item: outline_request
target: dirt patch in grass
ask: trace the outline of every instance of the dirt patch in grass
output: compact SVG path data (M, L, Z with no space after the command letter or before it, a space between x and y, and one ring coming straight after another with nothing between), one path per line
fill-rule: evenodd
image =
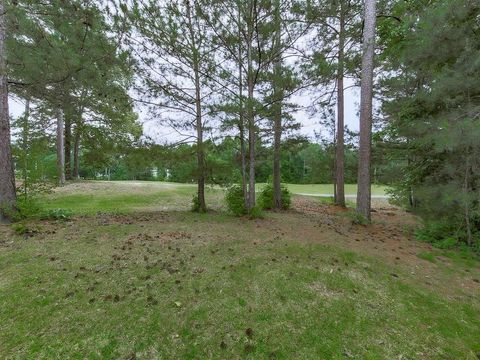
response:
M431 288L436 288L449 295L458 295L457 290L461 289L465 291L467 296L472 296L480 290L473 280L480 271L480 263L476 265L474 269L465 268L460 271L451 271L458 267L446 258L439 265L422 255L434 249L430 244L419 242L414 238L412 230L420 224L419 219L413 215L392 206L376 208L372 215L372 224L365 226L352 223L351 219L343 215L349 210L337 206L318 203L314 199L302 198L295 198L293 202L295 215L303 220L307 219L312 225L305 225L296 230L299 240L317 241L343 247L350 250L381 259L389 264L402 267L409 272L415 280L421 282ZM447 276L449 281L444 281Z

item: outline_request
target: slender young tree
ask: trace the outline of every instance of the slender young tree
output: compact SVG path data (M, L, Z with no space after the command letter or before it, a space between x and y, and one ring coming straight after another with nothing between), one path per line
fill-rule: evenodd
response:
M177 0L160 4L156 1L149 0L134 3L131 9L122 6L132 28L128 38L128 44L139 60L137 70L141 82L137 88L142 97L136 101L146 104L155 115L166 125L170 126L183 138L181 142L194 142L197 162L196 176L197 182L197 211L206 212L205 193L205 149L204 140L208 109L208 99L212 94L210 74L214 72L212 59L214 50L210 34L200 13L201 8L195 0Z
M16 203L15 182L14 172L11 149L10 128L10 124L8 102L8 88L6 54L5 40L6 38L6 24L5 20L6 14L6 10L4 0L0 0L0 222L8 222L7 213L13 209Z
M341 0L339 8L338 53L337 88L337 134L336 138L335 183L335 198L336 204L345 207L345 162L344 127L344 64L345 30L345 17L343 0Z
M314 24L314 35L311 40L307 40L308 48L313 50L309 57L309 62L306 68L306 75L316 79L312 88L316 97L312 102L312 107L316 116L320 111L322 115L321 123L327 127L331 133L333 146L328 148L334 152L332 178L334 185L334 195L335 203L341 206L345 206L345 193L344 189L345 177L345 106L344 102L345 80L358 80L357 71L360 67L360 62L358 61L361 25L361 8L359 0L327 0L305 8L310 21ZM336 109L336 117L334 111L334 104Z
M360 129L359 152L357 203L357 212L370 221L371 217L371 150L372 128L372 108L373 86L374 53L375 41L376 7L376 0L365 0L364 21L363 46L361 85L360 122Z
M274 148L273 171L274 209L282 209L281 173L281 148L282 126L282 105L284 93L283 91L282 76L282 56L283 54L281 40L282 23L281 18L281 0L276 0L275 5L275 45L276 57L274 68L274 102Z
M57 165L57 170L58 182L59 186L65 185L66 178L65 175L65 153L64 144L65 140L64 135L64 116L63 112L60 108L57 112L56 117L57 120L56 133Z

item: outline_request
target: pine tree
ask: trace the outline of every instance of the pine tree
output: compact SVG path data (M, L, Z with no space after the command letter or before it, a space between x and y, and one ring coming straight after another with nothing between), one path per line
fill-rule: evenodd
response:
M14 209L16 204L15 181L10 142L10 125L8 105L7 58L5 42L6 36L6 10L4 0L0 0L0 222L4 222L8 221L8 213Z
M357 212L370 222L371 216L371 149L372 127L372 108L373 86L374 51L375 43L376 5L376 0L365 0L364 23L363 48L361 88L360 117L359 163L358 171Z

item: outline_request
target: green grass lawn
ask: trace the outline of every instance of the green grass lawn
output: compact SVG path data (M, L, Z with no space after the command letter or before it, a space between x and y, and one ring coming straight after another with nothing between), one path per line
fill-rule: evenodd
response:
M334 190L333 184L287 184L288 189L293 193L322 194L333 194ZM372 185L372 195L386 195L386 187L379 185ZM345 184L345 195L356 195L357 191L357 184Z
M129 212L141 210L186 210L190 208L192 198L196 191L196 186L192 184L167 183L161 182L118 181L106 182L86 182L70 185L54 193L42 197L42 206L47 209L64 209L83 214L94 214L100 212ZM333 194L333 184L315 184L311 185L297 184L287 184L290 191L295 194ZM223 189L216 187L207 187L206 198L208 206L217 210L223 209ZM385 195L385 186L372 186L372 195ZM357 185L346 184L346 195L356 195ZM265 184L258 184L257 190L261 191Z
M185 184L154 182L84 182L70 185L53 193L42 196L40 200L44 209L63 209L71 211L77 214L95 214L100 212L111 213L128 213L138 211L189 210L192 205L192 199L196 191L196 186L191 184ZM222 206L223 191L221 189L206 187L206 199L215 209Z
M55 193L44 205L68 207L89 215L99 209L113 210L145 207L123 215L107 214L76 217L71 221L44 221L24 224L33 231L22 236L6 226L0 226L0 358L39 359L45 358L114 359L473 359L480 353L480 285L472 280L480 276L479 263L457 261L447 264L420 259L428 249L399 235L401 230L385 230L380 222L372 228L350 225L343 216L325 219L323 214L307 216L298 211L283 213L267 213L265 219L253 220L232 217L220 210L206 214L195 214L188 211L157 210L190 203L190 190L173 187L165 195L157 188L141 188L130 194L110 186L104 189L87 187ZM380 246L392 236L398 236L398 246L387 251L400 259L390 258ZM222 199L214 189L209 194L211 202ZM407 247L418 254L402 253Z

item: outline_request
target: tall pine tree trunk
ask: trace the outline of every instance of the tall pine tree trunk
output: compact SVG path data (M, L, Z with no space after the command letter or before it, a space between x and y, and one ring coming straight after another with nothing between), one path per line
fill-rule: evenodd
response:
M343 5L343 0L340 3L340 15L339 38L338 64L337 85L337 129L336 150L335 173L336 171L335 180L335 198L336 204L345 207L344 174L344 114L344 42L345 20Z
M280 0L276 0L275 4L276 10L275 8L276 43L277 59L276 57L274 76L274 91L275 95L274 114L274 148L273 171L274 209L282 209L281 175L281 146L282 124L282 101L283 97L282 84L282 65L281 42L281 23Z
M196 106L196 119L197 141L197 164L198 172L197 176L198 186L197 197L198 195L199 212L206 212L205 191L205 157L203 139L203 127L201 109L200 86L198 67L195 72L196 100L195 98Z
M255 142L256 134L254 114L253 104L254 98L254 88L252 50L253 24L251 24L253 20L253 8L250 13L250 17L248 26L247 59L247 79L248 97L247 110L248 132L249 158L249 186L248 209L249 214L255 206L256 199L255 198Z
M56 132L57 138L56 144L57 148L57 164L58 184L62 187L65 183L65 161L64 138L64 116L62 110L58 110L57 115L57 128Z
M22 136L23 169L22 173L23 181L23 192L26 197L28 193L28 170L29 164L28 159L30 130L29 126L30 104L30 100L28 97L26 100L24 114L22 122L22 131L21 138Z
M201 101L201 87L199 70L200 60L197 45L195 39L196 39L191 10L190 0L186 0L185 3L187 11L188 25L188 29L190 33L191 39L192 62L193 64L195 88L195 107L196 119L195 126L197 134L197 145L196 149L197 153L197 183L198 211L201 212L206 212L205 193L205 158L203 138L203 127Z
M66 114L64 124L64 146L65 156L64 154L65 162L65 180L72 180L71 167L71 159L72 127L72 120L70 111L65 111L64 114Z
M80 124L79 126L80 120L75 127L74 138L73 160L73 174L72 174L74 179L77 180L79 179L79 149L80 143L81 129Z
M371 148L372 126L372 107L373 85L374 52L375 38L376 8L376 0L365 0L364 32L363 35L363 54L362 63L360 117L360 129L359 152L357 203L357 212L369 220L371 219Z
M249 208L248 201L247 176L246 154L245 135L244 113L243 98L243 75L242 42L240 41L241 37L241 14L240 3L237 3L238 11L238 37L239 41L238 48L238 69L239 73L238 78L239 111L239 120L238 124L240 143L241 169L243 198L244 200L245 209Z
M4 0L0 0L0 222L9 222L8 212L13 210L16 204L15 181L10 140L10 126L8 102L8 90L5 39L6 38L5 11Z

